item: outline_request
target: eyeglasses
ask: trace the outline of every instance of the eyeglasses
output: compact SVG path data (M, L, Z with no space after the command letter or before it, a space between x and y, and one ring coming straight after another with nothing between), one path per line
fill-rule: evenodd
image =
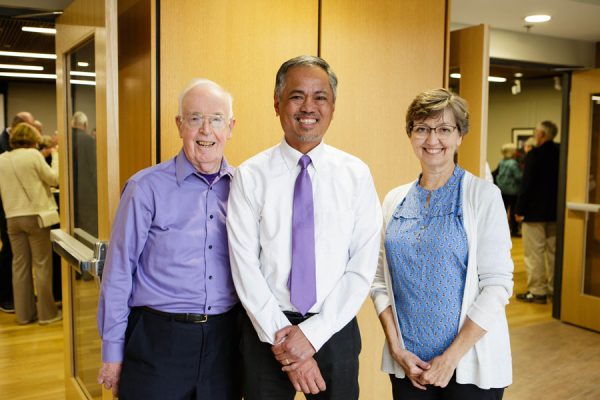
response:
M431 127L427 125L414 125L411 130L411 134L417 138L422 139L428 137L431 132L434 131L438 137L444 139L449 137L457 128L457 126L447 125L442 125L435 127Z
M184 116L179 116L179 118L185 122L191 129L196 129L204 125L207 120L211 128L215 131L222 131L226 126L227 122L226 118L222 115L214 114L205 114L194 113Z

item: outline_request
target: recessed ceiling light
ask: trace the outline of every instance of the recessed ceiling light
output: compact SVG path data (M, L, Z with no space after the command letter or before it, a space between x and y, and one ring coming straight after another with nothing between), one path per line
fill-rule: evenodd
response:
M89 63L85 62L78 62L77 65L81 67L88 67L89 65Z
M0 69L6 69L23 70L43 71L43 66L38 66L22 65L4 64L0 64Z
M8 56L21 57L51 59L56 59L56 55L54 54L38 53L18 52L4 51L0 51L0 56Z
M524 75L522 73L518 72L514 74L514 77L519 78L520 78Z
M48 34L56 34L56 29L52 28L48 28L34 27L23 26L21 31Z
M529 15L524 18L525 21L531 23L540 23L549 21L551 18L551 16L547 15Z

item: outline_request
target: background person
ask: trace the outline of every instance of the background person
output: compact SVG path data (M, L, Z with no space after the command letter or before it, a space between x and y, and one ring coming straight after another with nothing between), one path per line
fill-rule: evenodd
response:
M49 187L58 186L58 173L47 165L37 147L41 135L33 126L26 123L20 123L11 131L10 144L13 150L0 155L0 193L7 220L7 227L13 253L12 271L16 318L18 324L27 324L38 320L41 325L61 320L61 315L54 302L52 290L52 249L50 239L50 227L40 227L38 221L38 213L58 209ZM35 274L36 302L32 272L32 264Z
M537 126L534 136L537 142L537 146L527 153L521 186L515 209L516 220L522 223L522 230L524 257L527 275L527 292L517 294L516 298L522 301L543 304L547 303L547 295L553 295L556 240L556 229L559 163L559 144L552 142L558 131L557 125L550 121L543 121Z
M511 242L500 192L497 187L467 172L454 163L454 156L468 130L468 114L464 100L443 88L420 93L409 106L406 116L406 129L414 152L421 164L421 174L416 181L396 188L387 195L383 204L385 226L377 273L372 286L371 295L386 336L381 369L390 375L394 399L500 399L512 379L510 344L505 309L513 287L512 275L513 265L510 255Z
M381 211L372 177L367 166L357 158L325 144L322 140L332 119L335 106L337 79L327 62L318 57L300 56L284 62L277 73L274 100L275 109L285 135L280 144L249 159L239 167L232 184L227 219L233 275L238 294L248 314L242 326L242 350L244 362L244 399L294 399L294 390L306 393L308 398L358 400L358 360L361 344L356 316L367 295L376 267Z
M505 208L507 212L511 235L515 236L519 236L519 225L515 218L515 207L522 176L522 172L515 158L516 154L516 145L512 143L505 143L501 149L503 157L498 166L498 174L496 178L496 185L500 188Z
M240 400L238 333L239 308L230 270L225 219L232 171L222 154L234 126L231 95L211 80L196 79L184 89L179 98L179 114L175 120L182 142L182 150L172 159L141 171L131 177L124 188L112 230L99 300L98 324L102 342L102 366L97 380L122 400L206 399L215 400Z

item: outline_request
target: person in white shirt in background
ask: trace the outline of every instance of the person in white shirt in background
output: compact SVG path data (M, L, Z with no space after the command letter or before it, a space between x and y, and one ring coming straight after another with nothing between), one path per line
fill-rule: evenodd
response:
M271 398L293 399L296 391L304 392L307 398L358 400L358 360L361 344L356 316L368 293L376 269L382 213L372 177L366 164L357 158L325 144L322 140L332 119L335 107L337 78L327 63L318 57L300 56L287 61L279 69L276 80L274 106L285 134L281 143L253 157L241 165L234 176L229 199L227 220L232 273L237 292L248 315L242 326L242 352L244 360L244 378L243 397L248 400ZM314 223L309 238L299 245L311 245L299 257L314 255L310 272L315 279L311 290L298 291L299 295L292 299L296 277L291 275L298 267L304 268L308 261L295 261L294 238L297 224L292 222L295 208L295 183L306 171L310 177L313 209L304 217ZM308 300L306 306L297 306L303 300Z

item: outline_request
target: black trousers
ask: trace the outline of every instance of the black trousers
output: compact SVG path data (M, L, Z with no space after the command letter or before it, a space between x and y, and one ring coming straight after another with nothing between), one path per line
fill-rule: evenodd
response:
M10 242L7 231L7 223L2 203L0 199L0 239L2 242L2 249L0 252L0 302L7 302L13 305L12 265L12 252Z
M390 375L394 400L502 400L504 389L502 388L483 389L471 384L458 384L453 376L448 385L444 388L429 386L424 390L414 387L412 383L408 378L400 379Z
M240 305L228 312L217 317L209 316L208 321L204 323L191 323L175 321L171 318L155 314L143 308L133 308L127 326L124 358L119 386L119 400L193 400L240 400L241 396L239 339Z
M355 318L338 332L316 353L314 357L318 364L327 388L324 392L314 395L308 394L304 396L308 399L329 400L351 400L358 399L359 394L358 377L359 362L358 358L361 348L360 330ZM244 315L244 321L242 325L242 337L241 350L243 354L244 365L243 394L245 400L278 400L295 399L295 390L288 377L287 373L281 371L282 366L275 359L271 349L271 345L260 341L248 317ZM301 322L304 318L295 318L288 315L290 322L295 325Z

